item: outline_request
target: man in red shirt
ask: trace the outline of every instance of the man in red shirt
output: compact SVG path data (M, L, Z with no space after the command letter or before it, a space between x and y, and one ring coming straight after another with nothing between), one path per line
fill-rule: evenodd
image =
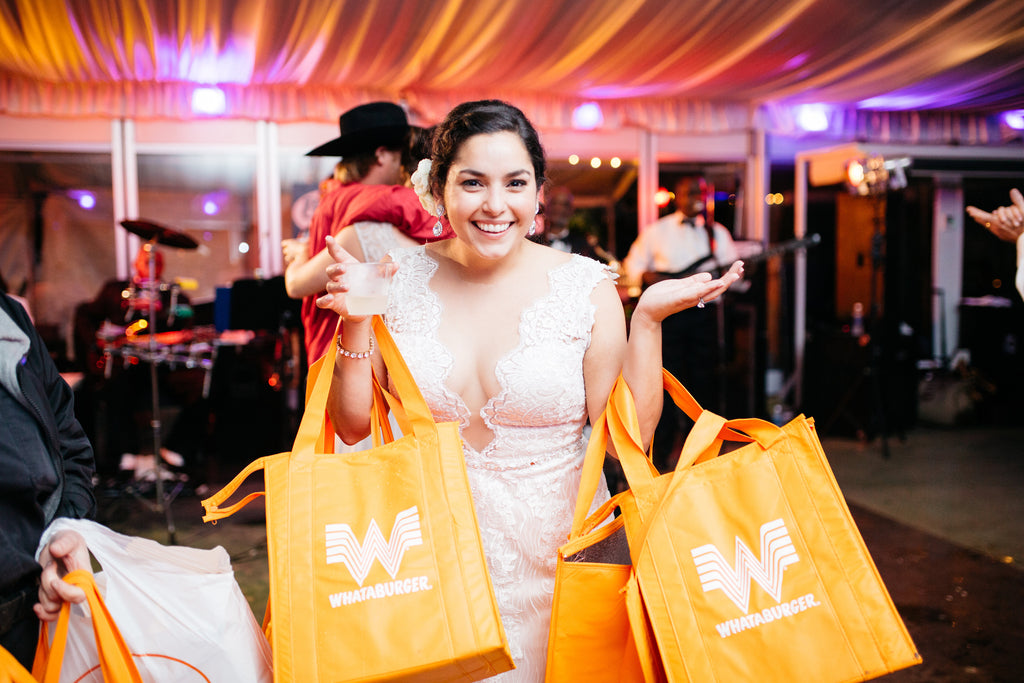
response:
M297 254L294 246L285 245L286 271L286 287L290 296L303 299L301 312L308 361L312 363L331 347L338 316L331 311L318 308L314 303L327 281L325 269L333 260L325 251L327 235L336 236L344 228L362 220L392 224L400 232L420 243L450 237L449 228L439 235L434 232L438 219L426 212L412 189L399 184L409 145L410 128L403 108L389 102L375 102L355 107L339 117L340 136L310 151L307 156L342 156L335 174L335 181L329 184L313 215L306 249Z

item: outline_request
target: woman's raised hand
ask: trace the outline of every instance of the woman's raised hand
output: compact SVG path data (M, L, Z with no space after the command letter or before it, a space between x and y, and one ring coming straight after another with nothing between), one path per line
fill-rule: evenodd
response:
M1024 232L1024 195L1016 188L1010 191L1011 205L997 208L991 212L987 212L970 205L966 209L969 215L999 238L1005 241L1015 242Z
M677 312L712 301L720 296L743 275L743 261L735 261L728 271L718 278L714 278L710 273L700 273L684 278L663 280L648 287L642 294L632 315L641 315L647 317L651 322L659 323L669 316Z

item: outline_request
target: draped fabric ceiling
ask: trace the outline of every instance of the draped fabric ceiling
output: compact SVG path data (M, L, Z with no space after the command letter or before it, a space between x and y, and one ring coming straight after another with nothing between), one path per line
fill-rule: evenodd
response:
M743 129L755 125L783 133L794 127L789 105L814 102L836 106L835 120L851 130L896 111L927 112L955 127L1002 110L1024 107L1024 11L1019 0L860 0L543 0L21 0L0 0L0 114L191 119L190 94L198 84L217 84L226 92L226 116L285 122L335 120L340 111L371 98L404 101L418 120L435 123L454 102L481 97L500 97L518 104L543 128L568 128L574 107L589 100L601 103L606 127L636 126L667 133L713 132Z

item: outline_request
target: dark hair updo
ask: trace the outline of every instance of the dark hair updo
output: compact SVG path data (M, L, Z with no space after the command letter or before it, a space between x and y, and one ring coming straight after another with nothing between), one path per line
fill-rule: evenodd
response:
M432 165L429 178L431 192L436 196L442 196L449 170L463 144L474 135L510 132L517 134L523 143L531 159L538 189L546 182L546 165L545 156L537 132L521 110L507 103L497 100L483 100L462 103L453 108L442 123L437 126L433 140Z

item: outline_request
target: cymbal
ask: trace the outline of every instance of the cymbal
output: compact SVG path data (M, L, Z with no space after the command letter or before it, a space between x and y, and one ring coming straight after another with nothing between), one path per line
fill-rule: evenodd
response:
M128 231L147 240L152 240L159 244L166 246L185 249L196 249L199 245L194 239L183 233L168 227L163 226L147 220L122 220L121 225Z

